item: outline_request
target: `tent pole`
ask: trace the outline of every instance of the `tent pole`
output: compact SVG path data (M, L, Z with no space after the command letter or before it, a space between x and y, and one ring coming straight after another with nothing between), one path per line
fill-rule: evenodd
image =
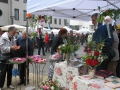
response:
M120 8L118 7L114 4L112 3L108 0L105 1L107 2L118 9Z
M27 18L26 27L26 59L28 56L28 20ZM29 65L28 60L26 60L26 67L25 70L26 70L25 74L26 72L25 76L26 74L25 79L26 82L25 83L27 87L28 81L28 67L29 69L28 65L28 63Z

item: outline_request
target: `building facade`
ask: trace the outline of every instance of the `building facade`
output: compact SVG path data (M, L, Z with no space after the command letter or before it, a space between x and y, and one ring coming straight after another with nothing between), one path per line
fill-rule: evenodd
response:
M2 11L2 15L0 15L0 26L3 26L12 24L16 24L24 26L26 26L26 4L27 0L0 0L0 11ZM53 28L58 29L62 27L70 25L69 24L69 20L57 18L53 18L53 16L50 23L50 28ZM48 23L47 25L46 23L44 27L48 27Z
M72 29L79 30L83 28L89 29L90 30L94 30L94 27L91 21L88 22L82 21L70 20L70 25Z

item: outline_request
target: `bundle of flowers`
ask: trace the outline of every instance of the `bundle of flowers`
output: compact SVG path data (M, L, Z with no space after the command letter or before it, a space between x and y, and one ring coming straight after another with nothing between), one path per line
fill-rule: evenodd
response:
M54 53L56 54L51 55L50 60L58 60L62 58L61 54L59 53Z
M32 61L33 61L37 58L41 58L41 56L39 55L35 55L33 56L29 56L28 59Z
M39 63L45 63L46 61L46 59L41 57L40 55L33 55L35 56L30 56L28 57L30 61L31 60L32 62Z
M103 60L107 58L107 56L102 55L102 49L104 45L104 42L102 42L98 44L97 44L93 41L86 43L85 47L84 52L86 52L86 56L85 54L82 58L84 62L84 64L85 64L91 68L94 68L99 65L103 62Z
M58 47L58 52L62 54L65 53L73 53L79 49L80 45L78 44L73 45L75 44L66 43L68 44L63 44Z
M12 58L14 59L10 59L9 62L15 64L20 64L25 62L26 60L26 58Z
M58 81L56 80L52 81L51 79L50 81L48 80L44 81L42 81L39 86L40 90L59 90L59 88Z

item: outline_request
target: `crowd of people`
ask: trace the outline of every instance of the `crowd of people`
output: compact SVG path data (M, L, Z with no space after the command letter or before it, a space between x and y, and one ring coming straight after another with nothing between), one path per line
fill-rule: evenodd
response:
M120 37L120 27L116 27L114 23L113 27L111 24L110 26L111 38L108 38L108 34L106 25L98 24L99 25L98 27L93 34L87 34L85 36L82 32L82 34L77 34L79 33L74 34L72 30L69 33L65 28L61 28L58 34L56 36L52 31L49 35L47 31L45 34L45 36L40 30L37 37L35 37L35 39L28 37L28 54L29 56L33 55L34 49L34 44L38 46L38 55L41 55L41 49L42 51L42 55L45 56L47 52L51 53L51 55L58 51L57 50L58 46L65 43L69 40L73 43L75 44L75 43L79 44L84 45L85 42L94 41L99 45L100 42L104 40L104 45L102 53L103 53L109 57L103 61L99 66L97 66L96 70L108 70L114 72L114 76L115 75L118 77L120 77L120 47L119 43ZM5 58L1 58L1 56L8 57L8 59L10 58L17 57L26 57L26 41L27 35L26 30L23 30L21 35L18 35L18 37L16 39L15 36L17 32L17 28L15 27L9 27L8 30L9 31L2 34L2 30L0 28L0 90L3 88L6 74L7 72L7 87L12 89L14 88L12 85L12 72L13 64L7 64L7 60ZM29 67L29 61L27 65L26 62L19 65L18 66L19 70L20 70L19 74L20 78L20 82L17 84L20 85L25 84L25 75L26 77L25 68L28 67ZM96 13L91 16L93 25L97 25L96 19L98 14ZM53 67L51 72L51 70L50 70L49 74L51 75L47 76L51 79L52 79L53 71ZM29 72L27 73L28 77L28 84L29 82ZM117 32L116 30L117 28ZM7 56L11 56L9 57ZM49 68L51 69L51 67Z

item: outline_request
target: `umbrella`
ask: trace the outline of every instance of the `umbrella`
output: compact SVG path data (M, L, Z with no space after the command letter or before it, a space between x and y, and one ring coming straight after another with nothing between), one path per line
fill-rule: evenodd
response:
M3 31L7 31L9 27L13 26L17 28L18 30L22 30L26 29L26 27L14 24L13 25L9 25L1 27Z
M83 20L88 21L92 19L90 18L93 13L97 13L99 12L98 7L99 5L101 9L102 10L113 9L118 8L116 9L120 8L120 0L41 0L41 2L38 0L28 0L27 5L27 12L39 15L45 15L57 17L69 19Z

